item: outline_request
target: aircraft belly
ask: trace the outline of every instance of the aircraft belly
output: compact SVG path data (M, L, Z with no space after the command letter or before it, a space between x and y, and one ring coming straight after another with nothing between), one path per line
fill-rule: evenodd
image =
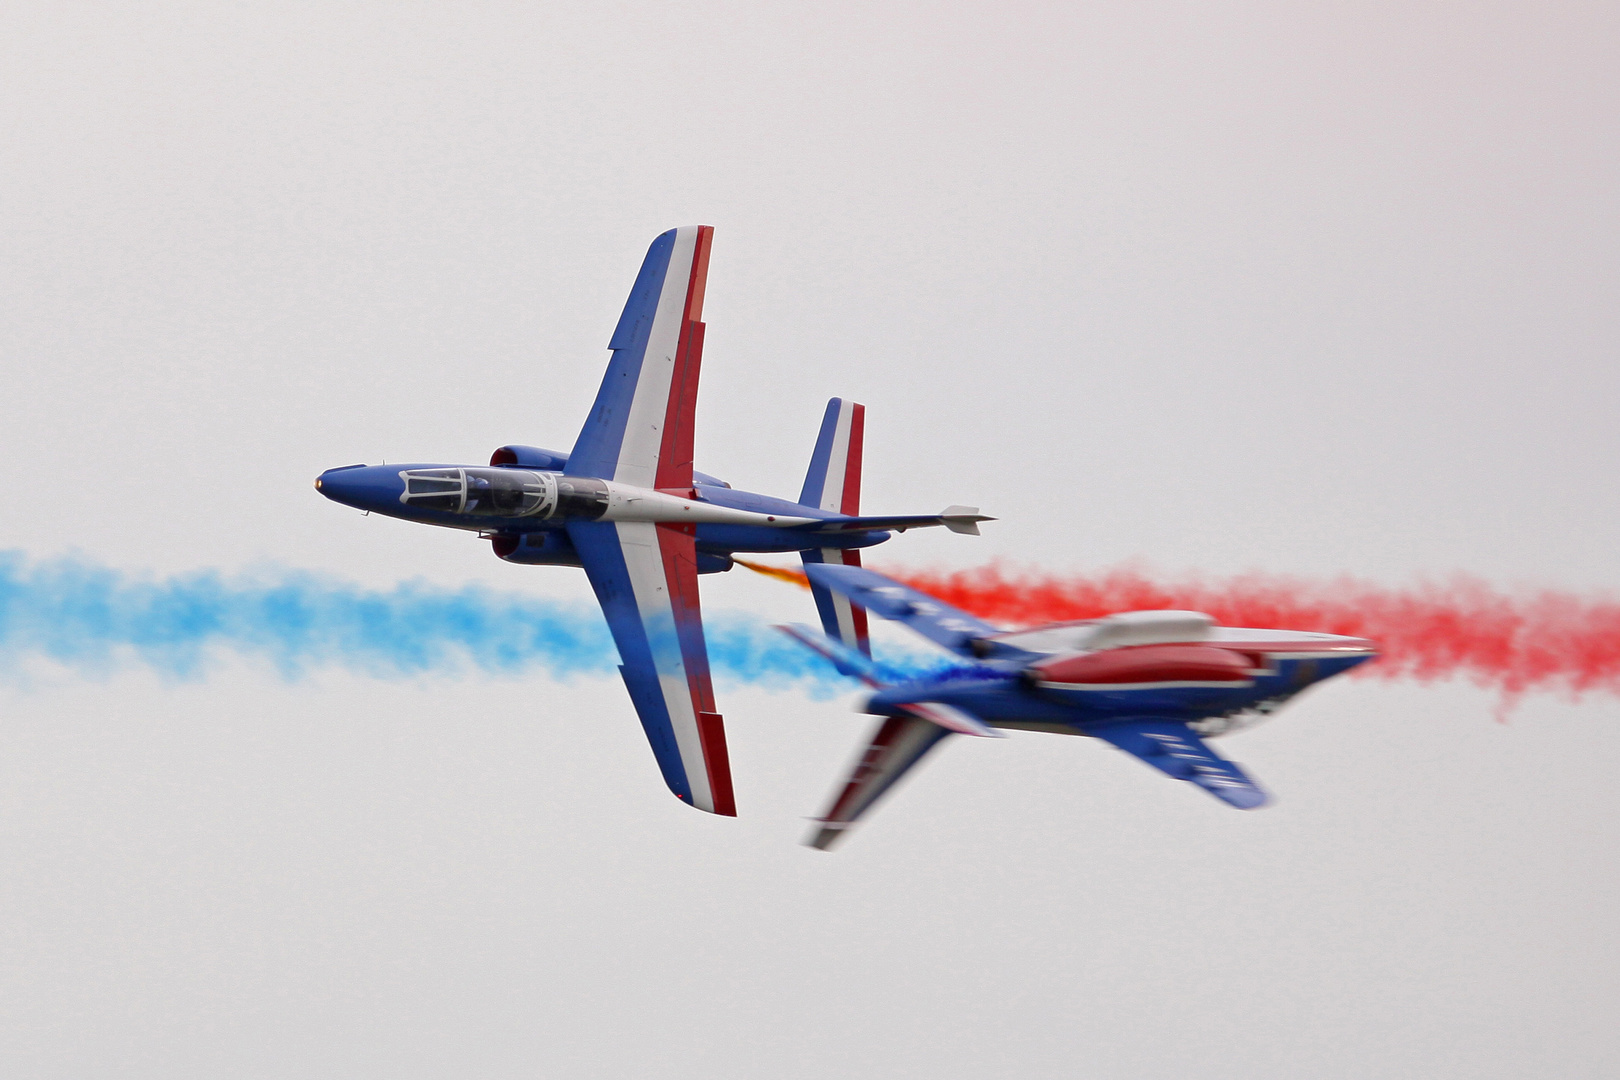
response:
M874 695L870 711L899 715L898 707L907 699L936 701L966 710L991 726L1084 733L1085 726L1127 716L1153 715L1178 717L1192 720L1248 708L1264 700L1297 691L1298 687L1287 687L1280 678L1272 688L1258 684L1240 689L1209 687L1170 687L1116 691L1055 691L1044 687L1038 694L1001 685L932 686L926 691Z
M1127 689L1074 689L1043 686L1041 694L1066 707L1070 714L1088 720L1124 715L1197 716L1238 708L1273 695L1264 691L1256 683L1239 688L1215 685L1168 685Z
M1047 725L1057 728L1075 727L1077 718L1074 710L1056 702L1010 688L1005 684L984 686L931 686L927 690L911 693L887 694L881 692L874 694L868 706L868 711L891 715L904 715L902 707L908 700L935 702L959 708L973 715L992 727L1010 727L1032 725Z

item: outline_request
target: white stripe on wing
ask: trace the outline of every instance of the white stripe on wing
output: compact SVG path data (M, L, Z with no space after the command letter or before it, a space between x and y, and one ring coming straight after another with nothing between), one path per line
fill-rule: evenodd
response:
M689 683L674 617L670 586L666 579L664 561L655 524L648 522L618 522L615 526L636 603L651 649L654 665L695 807L713 812L714 803Z
M628 414L613 479L618 482L649 488L654 484L679 342L686 312L686 302L700 227L688 226L677 229L660 296Z

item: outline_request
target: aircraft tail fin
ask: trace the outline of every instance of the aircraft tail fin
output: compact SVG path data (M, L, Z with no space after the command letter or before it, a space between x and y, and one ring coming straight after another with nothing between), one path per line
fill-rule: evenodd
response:
M799 500L800 504L853 517L859 516L861 466L864 435L864 405L835 398L828 403ZM826 635L868 658L871 654L867 617L863 608L812 580L811 591ZM823 564L861 566L860 557L856 549L826 548L802 550L801 557L806 566ZM842 673L857 674L843 662L833 659Z
M861 466L864 431L864 405L835 398L828 402L800 499L800 504L850 516L859 516Z
M831 590L810 577L810 589L826 634L853 652L871 658L871 649L867 611L846 596ZM806 567L824 565L861 567L859 551L852 549L825 548L801 550L801 558ZM840 663L840 671L845 667Z

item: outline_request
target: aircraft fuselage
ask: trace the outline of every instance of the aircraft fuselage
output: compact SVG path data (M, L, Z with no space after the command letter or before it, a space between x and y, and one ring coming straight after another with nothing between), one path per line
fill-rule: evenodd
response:
M700 480L689 489L662 490L532 468L414 463L401 465L351 466L328 470L317 479L316 488L329 499L360 510L430 525L475 532L492 539L496 554L509 561L542 564L579 565L565 529L572 522L602 521L645 522L692 526L702 573L730 570L729 554L787 552L821 548L860 548L882 543L892 534L878 528L835 533L811 533L806 530L846 515Z
M974 677L933 679L891 686L871 694L864 711L880 715L902 716L906 704L928 702L949 705L973 714L992 727L1086 734L1089 727L1144 716L1179 719L1205 735L1217 735L1249 724L1266 715L1309 686L1342 673L1376 656L1371 642L1313 634L1314 641L1270 642L1228 651L1243 657L1244 669L1225 679L1171 678L1136 683L1066 682L1043 677L1035 668L1013 671L1001 678Z

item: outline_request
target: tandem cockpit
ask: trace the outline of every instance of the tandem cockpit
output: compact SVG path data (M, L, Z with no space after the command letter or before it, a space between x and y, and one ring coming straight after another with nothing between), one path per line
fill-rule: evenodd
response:
M414 509L493 517L531 517L545 519L556 517L579 520L598 520L607 510L609 499L607 485L600 479L504 468L438 468L401 471L400 476L405 486L399 501Z

